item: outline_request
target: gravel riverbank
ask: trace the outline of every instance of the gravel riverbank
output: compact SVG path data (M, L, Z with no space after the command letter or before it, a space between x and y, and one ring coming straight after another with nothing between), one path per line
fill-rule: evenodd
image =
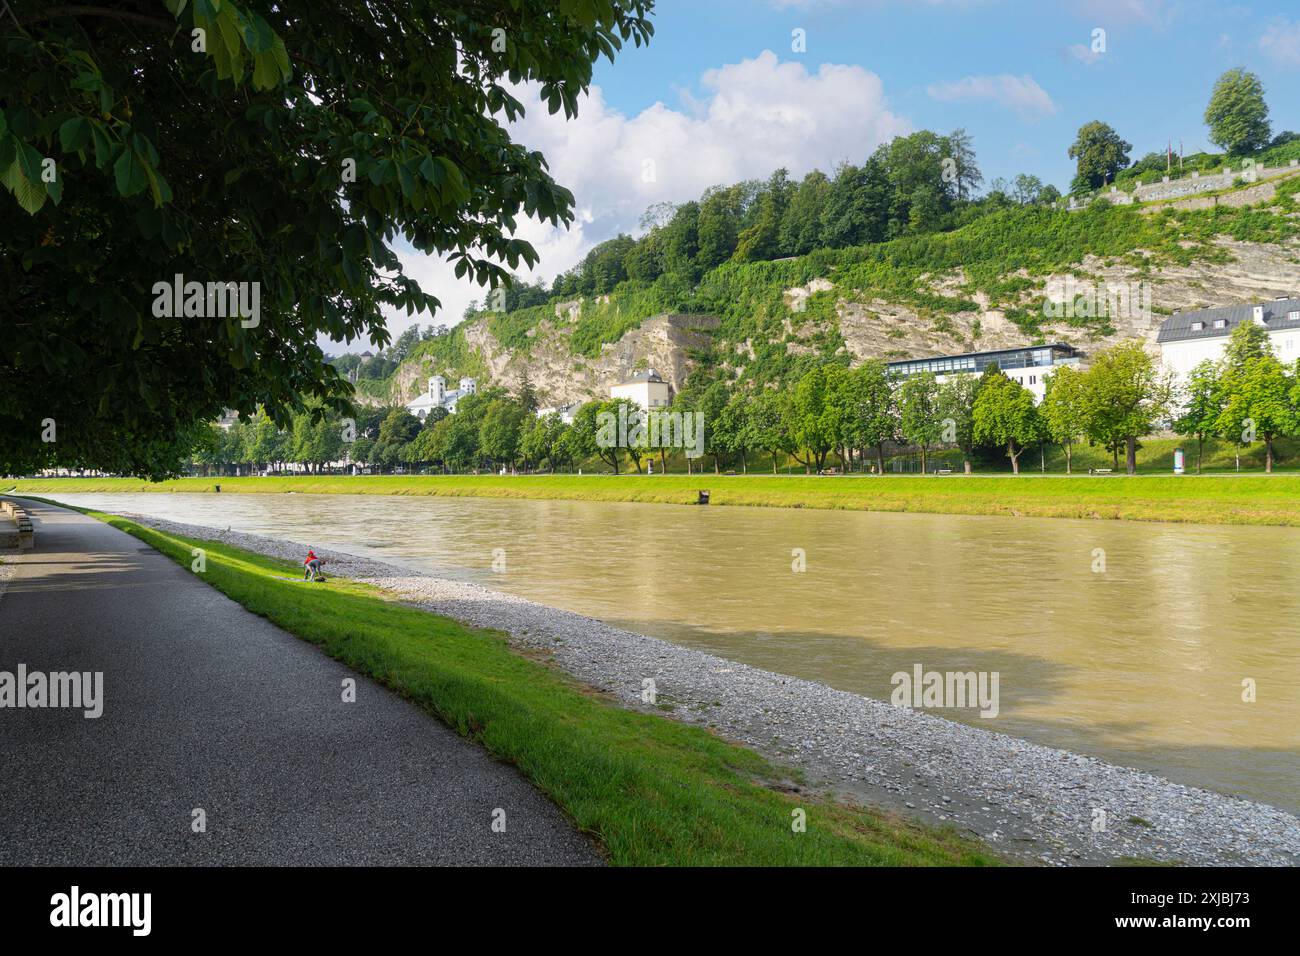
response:
M1300 862L1300 819L1276 808L1183 785L1153 775L844 692L817 683L769 672L604 624L600 621L500 592L342 553L318 549L328 573L369 582L425 609L471 624L505 631L518 648L547 653L554 665L630 707L642 708L643 680L654 679L659 712L710 728L728 738L754 747L779 763L801 767L809 783L844 798L880 806L973 833L1013 859L1055 865L1106 864L1125 858L1212 865L1295 865ZM166 532L220 541L261 554L298 561L306 548L295 542L129 514L130 519Z

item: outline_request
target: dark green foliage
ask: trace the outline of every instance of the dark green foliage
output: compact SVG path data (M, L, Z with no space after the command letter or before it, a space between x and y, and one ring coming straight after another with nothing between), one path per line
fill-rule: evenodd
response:
M281 425L311 397L321 410L344 410L352 390L315 344L319 335L384 345L383 309L432 310L438 301L403 274L392 244L402 235L417 251L449 254L460 274L486 284L506 281L505 267L537 262L530 244L511 237L521 215L560 225L572 219L573 196L546 173L543 157L511 141L505 125L523 110L507 86L535 80L550 109L572 115L597 57L649 38L651 0L570 0L544 5L506 1L396 0L372 5L326 0L130 0L110 6L9 4L0 26L0 286L6 291L5 348L0 354L0 474L48 465L89 466L162 477L178 467L197 427L230 407L250 414L260 405ZM259 283L259 321L154 315L154 284L179 274L189 281ZM46 420L57 424L57 441L41 441ZM193 50L195 28L205 30L206 50ZM504 50L492 48L498 27L510 37ZM58 173L47 182L41 175L48 157Z

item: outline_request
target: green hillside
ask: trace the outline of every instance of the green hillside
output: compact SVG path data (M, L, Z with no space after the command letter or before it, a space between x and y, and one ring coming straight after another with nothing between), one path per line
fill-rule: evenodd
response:
M470 320L416 345L407 359L452 375L486 375L483 353L467 339L471 330L483 326L501 346L526 359L537 343L544 323L560 334L547 337L547 343L565 342L573 361L591 358L652 316L665 313L708 314L722 318L712 335L713 347L693 357L710 377L729 365L738 345L748 342L755 355L744 363L743 381L784 381L801 376L812 364L846 360L836 307L842 301L869 304L878 299L910 308L922 320L941 330L950 315L985 308L1002 309L1030 342L1044 340L1044 279L1055 273L1094 279L1082 267L1089 256L1130 270L1137 280L1164 266L1227 264L1233 255L1214 241L1220 236L1251 243L1281 244L1300 236L1300 222L1294 213L1300 176L1280 182L1276 198L1256 206L1144 212L1137 206L1111 206L1102 200L1077 213L1039 203L1000 209L951 231L899 237L883 242L813 252L776 261L728 262L703 272L696 284L681 273L663 273L652 281L626 279L601 296L583 298L577 319L556 307L562 296L512 311L476 313ZM1106 315L1061 320L1086 336L1099 337L1114 333ZM798 309L782 293L818 279L828 280L834 287L813 293ZM956 280L943 289L936 288L946 276Z

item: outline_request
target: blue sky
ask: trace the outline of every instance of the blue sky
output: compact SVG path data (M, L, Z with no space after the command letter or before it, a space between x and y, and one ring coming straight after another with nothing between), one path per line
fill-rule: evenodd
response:
M1223 71L1242 64L1262 76L1275 130L1300 128L1300 2L1225 3L1202 0L659 0L650 46L625 49L612 65L602 58L576 121L549 115L528 88L519 92L529 114L511 130L516 139L546 154L554 177L575 193L577 222L567 231L524 222L516 234L532 242L543 260L530 278L550 278L576 264L592 246L621 232L637 233L640 215L652 202L693 200L708 186L765 176L781 165L798 178L814 167L829 171L841 160L859 162L891 137L925 127L943 133L962 126L971 134L986 181L1028 171L1064 190L1075 172L1066 152L1080 124L1100 118L1133 144L1133 159L1182 140L1187 153L1210 147L1202 117L1213 83ZM445 303L436 321L454 324L472 298L483 301L484 290L455 279L445 261L401 250L407 271ZM388 327L395 336L411 322L395 316ZM803 30L804 50L792 50L794 30ZM1096 30L1104 31L1104 51L1094 51Z
M1300 126L1300 3L1127 0L965 0L808 0L782 3L758 0L660 0L655 17L656 36L648 48L627 50L613 65L601 59L595 78L611 106L632 115L659 101L676 102L680 91L696 91L703 71L753 57L765 49L812 68L824 63L858 65L881 76L890 108L919 127L945 132L961 125L971 132L987 178L1032 172L1064 189L1075 171L1065 152L1079 125L1092 119L1106 120L1134 145L1135 157L1182 138L1188 152L1210 148L1202 116L1213 82L1223 71L1240 64L1261 73L1276 130ZM994 99L936 100L928 88L973 77L1030 77L1050 97L1055 113L1010 107ZM1106 53L1092 56L1093 29L1105 29ZM791 30L805 30L807 52L791 52ZM1263 36L1281 37L1260 48Z

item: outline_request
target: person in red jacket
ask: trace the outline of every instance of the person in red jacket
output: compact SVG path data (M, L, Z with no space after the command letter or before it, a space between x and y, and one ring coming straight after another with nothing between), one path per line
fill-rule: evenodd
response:
M315 555L314 550L310 549L304 562L305 571L304 576L304 580L324 580L323 576L320 571L322 561Z

